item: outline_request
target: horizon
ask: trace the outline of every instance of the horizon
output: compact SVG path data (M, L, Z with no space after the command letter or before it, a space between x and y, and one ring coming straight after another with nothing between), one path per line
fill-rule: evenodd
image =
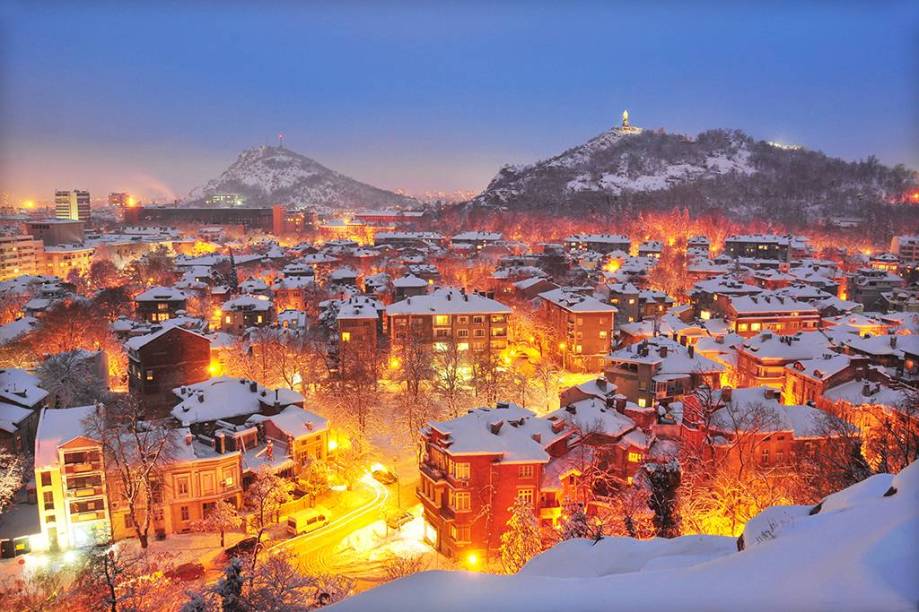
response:
M628 108L636 125L692 135L710 129L739 129L755 138L796 144L850 161L876 156L885 164L919 168L917 108L915 34L919 9L905 2L825 8L814 4L740 9L715 2L694 7L609 5L585 2L569 7L504 5L482 22L480 4L429 8L408 1L385 10L356 1L332 7L283 5L260 11L233 2L215 14L209 1L169 7L146 5L127 8L101 1L78 7L7 2L0 10L0 23L7 34L0 91L0 189L19 199L49 201L55 188L86 188L97 198L113 191L129 191L144 200L182 198L226 169L246 147L277 143L277 133L285 134L285 146L338 172L374 186L405 193L482 191L503 165L531 163L557 154L616 125L621 111ZM645 36L651 27L663 40Z

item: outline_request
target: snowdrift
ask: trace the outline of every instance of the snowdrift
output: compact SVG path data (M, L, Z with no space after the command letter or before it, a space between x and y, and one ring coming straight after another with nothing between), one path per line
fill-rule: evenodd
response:
M799 506L770 508L749 523L743 535L743 551L731 537L690 536L667 540L638 541L627 538L607 538L595 544L584 540L561 543L534 559L516 575L500 576L458 572L425 572L382 586L349 599L335 607L335 611L404 611L412 610L536 612L681 609L686 610L858 610L916 610L919 603L919 465L913 464L897 476L878 475L826 498L818 507Z

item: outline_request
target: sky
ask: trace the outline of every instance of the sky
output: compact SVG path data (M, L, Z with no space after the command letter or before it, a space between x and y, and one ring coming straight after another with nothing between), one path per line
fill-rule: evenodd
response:
M472 2L218 2L0 1L0 189L18 198L48 200L56 188L82 187L101 197L111 191L129 191L149 200L178 197L219 174L244 148L274 142L283 132L286 146L350 176L385 188L424 191L482 190L503 164L535 161L580 143L616 124L626 107L635 125L691 134L710 128L739 128L757 138L800 144L851 160L875 154L884 162L919 168L919 3L899 2Z

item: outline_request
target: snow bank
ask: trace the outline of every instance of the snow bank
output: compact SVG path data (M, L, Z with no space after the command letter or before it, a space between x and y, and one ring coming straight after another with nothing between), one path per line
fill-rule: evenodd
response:
M919 597L919 469L915 463L895 477L877 476L827 498L813 515L809 507L772 508L749 523L748 534L761 533L771 520L778 520L782 526L738 553L732 539L702 536L663 540L636 541L614 537L596 544L585 541L566 542L535 558L515 576L499 576L457 572L425 572L382 586L342 602L335 610L373 610L377 611L436 610L564 611L585 612L618 609L637 611L676 608L687 610L916 610Z

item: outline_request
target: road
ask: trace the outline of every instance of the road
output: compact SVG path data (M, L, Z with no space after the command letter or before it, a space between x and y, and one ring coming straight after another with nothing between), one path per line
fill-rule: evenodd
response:
M339 554L336 549L349 534L382 518L390 494L387 488L368 474L360 480L361 485L370 488L374 495L369 501L341 516L336 518L325 526L311 533L301 535L281 542L271 548L271 553L286 552L292 555L294 564L307 574L342 574L354 577L362 577L379 569L378 564L368 564L357 561L346 554Z

